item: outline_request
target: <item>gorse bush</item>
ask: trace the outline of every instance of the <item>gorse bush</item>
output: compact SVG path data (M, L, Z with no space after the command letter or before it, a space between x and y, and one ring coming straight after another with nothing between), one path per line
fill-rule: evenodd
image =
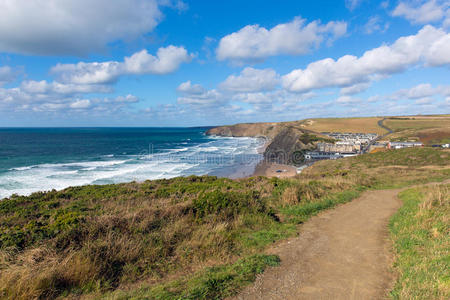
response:
M296 224L303 222L319 211L355 199L363 189L389 187L449 178L449 169L421 168L427 164L435 166L448 166L448 152L434 149L405 149L405 151L379 153L334 161L323 161L307 169L295 178L287 179L257 177L234 180L209 176L198 176L110 185L72 187L65 190L35 193L29 196L13 196L0 202L0 298L13 299L72 297L87 295L98 297L109 291L113 297L136 297L161 299L189 297L205 295L217 298L231 295L272 261L262 257L249 259L261 252L267 245L296 233ZM413 160L415 165L409 164L406 160Z

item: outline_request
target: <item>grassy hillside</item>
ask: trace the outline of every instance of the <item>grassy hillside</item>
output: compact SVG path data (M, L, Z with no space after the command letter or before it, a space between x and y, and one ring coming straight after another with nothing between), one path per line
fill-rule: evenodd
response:
M437 144L450 143L450 117L442 115L437 116L422 116L389 118L384 121L384 125L392 129L394 132L387 137L389 140L398 141L409 140L420 141L425 144Z
M391 235L395 245L396 259L395 266L398 273L398 279L394 289L391 293L394 299L450 299L450 223L449 219L450 213L450 184L442 184L438 186L416 188L404 191L399 195L404 204L392 219L390 225Z
M293 179L268 179L263 177L234 180L205 176L112 185L75 187L46 193L36 193L28 197L14 196L0 202L0 297L14 299L70 297L86 297L168 299L200 299L223 298L233 294L267 267L278 264L277 258L263 254L265 247L273 242L297 234L297 225L319 211L353 199L363 190L407 185L450 178L450 151L422 148L376 153L334 161L321 161Z
M369 117L365 118L321 118L304 120L298 122L306 129L318 132L342 132L365 133L376 133L380 135L387 133L386 130L378 126L378 122L384 118L376 117Z

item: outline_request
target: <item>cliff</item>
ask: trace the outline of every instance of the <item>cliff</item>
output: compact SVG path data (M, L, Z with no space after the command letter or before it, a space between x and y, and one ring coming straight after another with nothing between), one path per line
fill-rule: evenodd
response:
M288 164L300 164L303 160L303 151L315 148L315 144L320 141L326 140L328 138L318 133L302 128L295 122L284 122L280 123L244 123L233 125L215 127L208 130L205 134L213 135L235 137L265 137L268 141L264 153L264 159L269 162L274 162Z

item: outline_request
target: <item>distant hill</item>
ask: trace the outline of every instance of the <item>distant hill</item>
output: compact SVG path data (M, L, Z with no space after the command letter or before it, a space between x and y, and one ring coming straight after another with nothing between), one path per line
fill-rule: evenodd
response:
M258 123L244 123L215 127L207 131L207 134L222 136L226 136L241 137L245 136L252 137L264 137L268 139L267 146L265 150L265 157L271 157L279 162L292 163L292 157L294 152L314 148L317 141L328 140L322 133L327 132L376 133L381 136L383 140L400 141L419 141L427 145L435 144L450 143L450 115L431 115L427 116L400 116L348 118L317 118L286 122ZM387 129L391 129L392 133L389 133ZM307 139L308 136L313 138Z

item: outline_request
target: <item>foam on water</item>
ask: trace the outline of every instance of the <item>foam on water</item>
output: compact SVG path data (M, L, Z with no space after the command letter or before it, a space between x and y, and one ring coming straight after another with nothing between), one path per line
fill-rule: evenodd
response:
M179 176L213 174L224 174L224 170L245 164L254 166L261 158L257 151L262 144L261 140L250 138L229 138L213 137L206 142L190 146L187 142L180 143L157 153L144 153L140 155L101 155L96 159L89 161L58 163L50 163L11 168L6 172L0 173L0 199L14 194L25 195L38 191L45 191L54 189L59 190L67 187L91 184L105 184L154 179L170 178Z

